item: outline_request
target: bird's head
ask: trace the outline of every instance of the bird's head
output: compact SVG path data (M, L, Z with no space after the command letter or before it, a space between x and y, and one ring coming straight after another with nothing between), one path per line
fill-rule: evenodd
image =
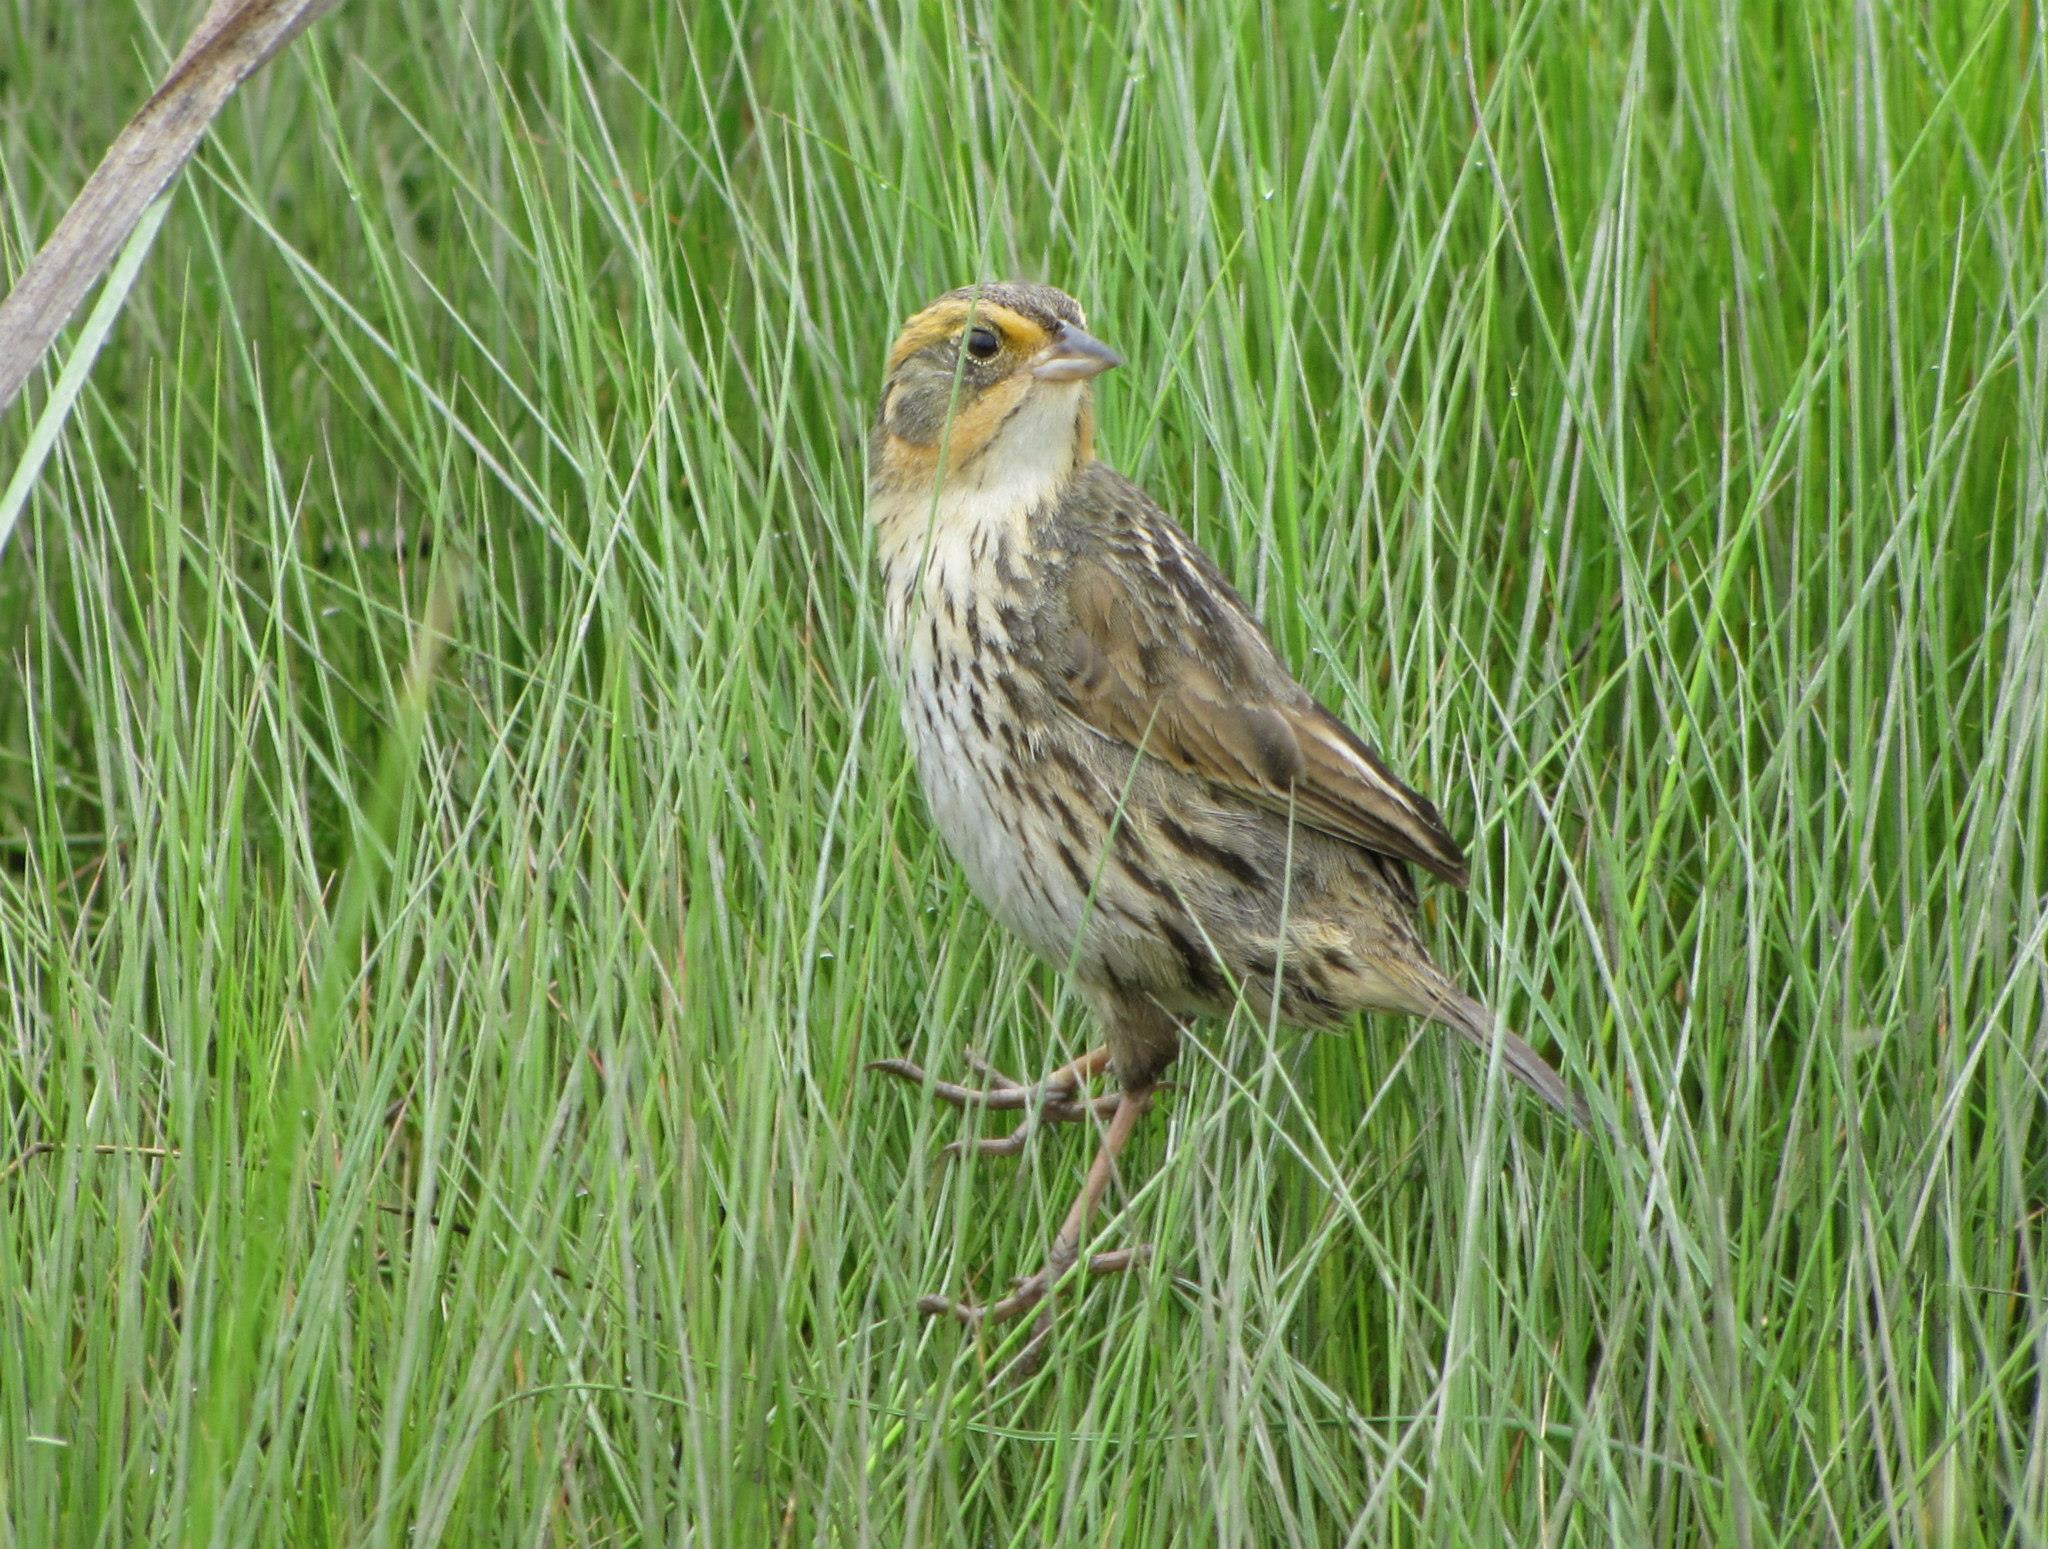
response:
M1059 483L1093 457L1092 379L1122 362L1119 354L1085 331L1079 303L1055 288L1022 284L983 284L950 291L908 320L890 351L874 437L873 471L877 487L928 494L937 486Z

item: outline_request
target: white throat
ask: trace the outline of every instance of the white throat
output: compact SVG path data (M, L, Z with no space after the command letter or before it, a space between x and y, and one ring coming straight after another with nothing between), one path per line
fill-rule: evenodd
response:
M889 631L893 645L923 608L943 607L950 598L956 609L985 584L996 593L1009 589L1019 556L1028 551L1024 532L1032 515L1057 497L1076 469L1076 424L1083 384L1041 383L1017 408L985 451L948 475L938 488L888 490L870 499L869 515L876 528L879 555L889 591ZM1007 560L1012 574L985 574Z

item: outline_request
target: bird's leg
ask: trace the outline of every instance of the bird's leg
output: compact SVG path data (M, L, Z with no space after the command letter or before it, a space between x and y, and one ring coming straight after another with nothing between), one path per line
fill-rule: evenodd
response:
M1157 1087L1152 1085L1116 1094L1116 1108L1081 1191L1051 1245L1045 1264L1037 1273L1018 1281L1009 1295L985 1307L936 1296L923 1298L918 1305L927 1315L952 1315L971 1327L1005 1323L1037 1307L1039 1314L1031 1339L1018 1361L1018 1375L1028 1374L1042 1361L1051 1330L1050 1296L1057 1283L1078 1261L1088 1219L1111 1181L1118 1156L1151 1104ZM1149 1250L1139 1248L1094 1255L1088 1266L1091 1273L1106 1274L1127 1269L1143 1261Z
M871 1062L867 1068L918 1084L939 1099L955 1107L1027 1112L1028 1117L1012 1132L1002 1137L956 1140L944 1148L944 1155L957 1156L971 1149L982 1154L1009 1156L1021 1153L1038 1124L1076 1122L1087 1117L1112 1117L1121 1099L1119 1093L1077 1101L1082 1084L1108 1068L1111 1056L1105 1044L1053 1070L1033 1085L1015 1081L970 1053L968 1059L988 1080L987 1087L978 1089L934 1079L912 1061L890 1058Z

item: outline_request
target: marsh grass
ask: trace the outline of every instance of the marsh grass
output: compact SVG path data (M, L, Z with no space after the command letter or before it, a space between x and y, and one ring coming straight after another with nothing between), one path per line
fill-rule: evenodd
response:
M361 2L329 17L234 104L179 192L126 313L0 565L0 1092L0 1540L8 1544L2004 1544L2048 1543L2048 1039L2048 121L2048 49L2035 6L1253 7L397 7ZM1202 1029L1132 1158L1104 1245L1156 1241L1156 1267L1070 1295L1054 1364L1020 1392L983 1386L1001 1352L910 1314L919 1293L994 1288L1035 1262L1084 1165L1085 1137L1051 1134L1020 1164L931 1165L966 1122L860 1070L887 1052L960 1074L967 1048L1028 1072L1087 1037L1079 1006L989 924L927 829L880 664L861 450L882 351L897 321L939 289L995 273L1061 282L1133 363L1104 384L1100 444L1218 555L1318 693L1374 734L1472 846L1472 890L1428 904L1443 955L1572 1074L1617 1134L1574 1139L1433 1034L1390 1020L1310 1041L1238 1020ZM59 211L190 18L155 5L112 57L106 18L27 4L0 14L0 201L10 270Z

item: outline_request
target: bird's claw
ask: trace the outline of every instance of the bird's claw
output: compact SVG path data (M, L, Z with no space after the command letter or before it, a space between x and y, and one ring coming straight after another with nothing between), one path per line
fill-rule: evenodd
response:
M966 1051L965 1061L987 1080L987 1086L976 1088L934 1078L915 1062L898 1057L869 1061L867 1070L891 1075L920 1087L939 1100L962 1109L1025 1112L1029 1115L1017 1128L1002 1136L961 1138L943 1147L941 1158L954 1159L970 1153L1008 1158L1023 1153L1038 1125L1076 1123L1090 1118L1106 1120L1113 1116L1123 1096L1114 1092L1091 1098L1079 1097L1080 1081L1066 1068L1035 1084L1026 1084L1006 1075L977 1053ZM1172 1090L1172 1083L1160 1083L1154 1090Z
M1051 1262L1034 1274L1014 1279L1010 1294L990 1304L978 1304L938 1295L922 1297L917 1306L925 1316L950 1316L971 1330L1004 1324L1041 1305L1049 1296L1069 1266ZM1154 1250L1150 1244L1092 1254L1085 1269L1093 1277L1128 1271L1149 1262Z
M955 1158L970 1153L1007 1157L1021 1154L1039 1125L1077 1122L1090 1117L1106 1119L1112 1115L1120 1099L1120 1094L1111 1093L1084 1101L1048 1097L1040 1107L1009 1133L994 1137L964 1137L948 1143L942 1150L942 1157Z
M967 1062L988 1078L989 1085L979 1089L934 1078L915 1062L897 1057L869 1061L867 1070L888 1074L926 1089L932 1096L955 1107L1009 1111L1064 1104L1074 1097L1079 1085L1071 1076L1060 1074L1036 1085L1027 1085L997 1071L977 1055L969 1054Z
M869 1071L891 1075L924 1089L932 1096L955 1107L1012 1110L1027 1107L1031 1096L1030 1090L1012 1082L983 1089L970 1087L932 1077L919 1065L907 1059L886 1058L868 1062L866 1067Z

